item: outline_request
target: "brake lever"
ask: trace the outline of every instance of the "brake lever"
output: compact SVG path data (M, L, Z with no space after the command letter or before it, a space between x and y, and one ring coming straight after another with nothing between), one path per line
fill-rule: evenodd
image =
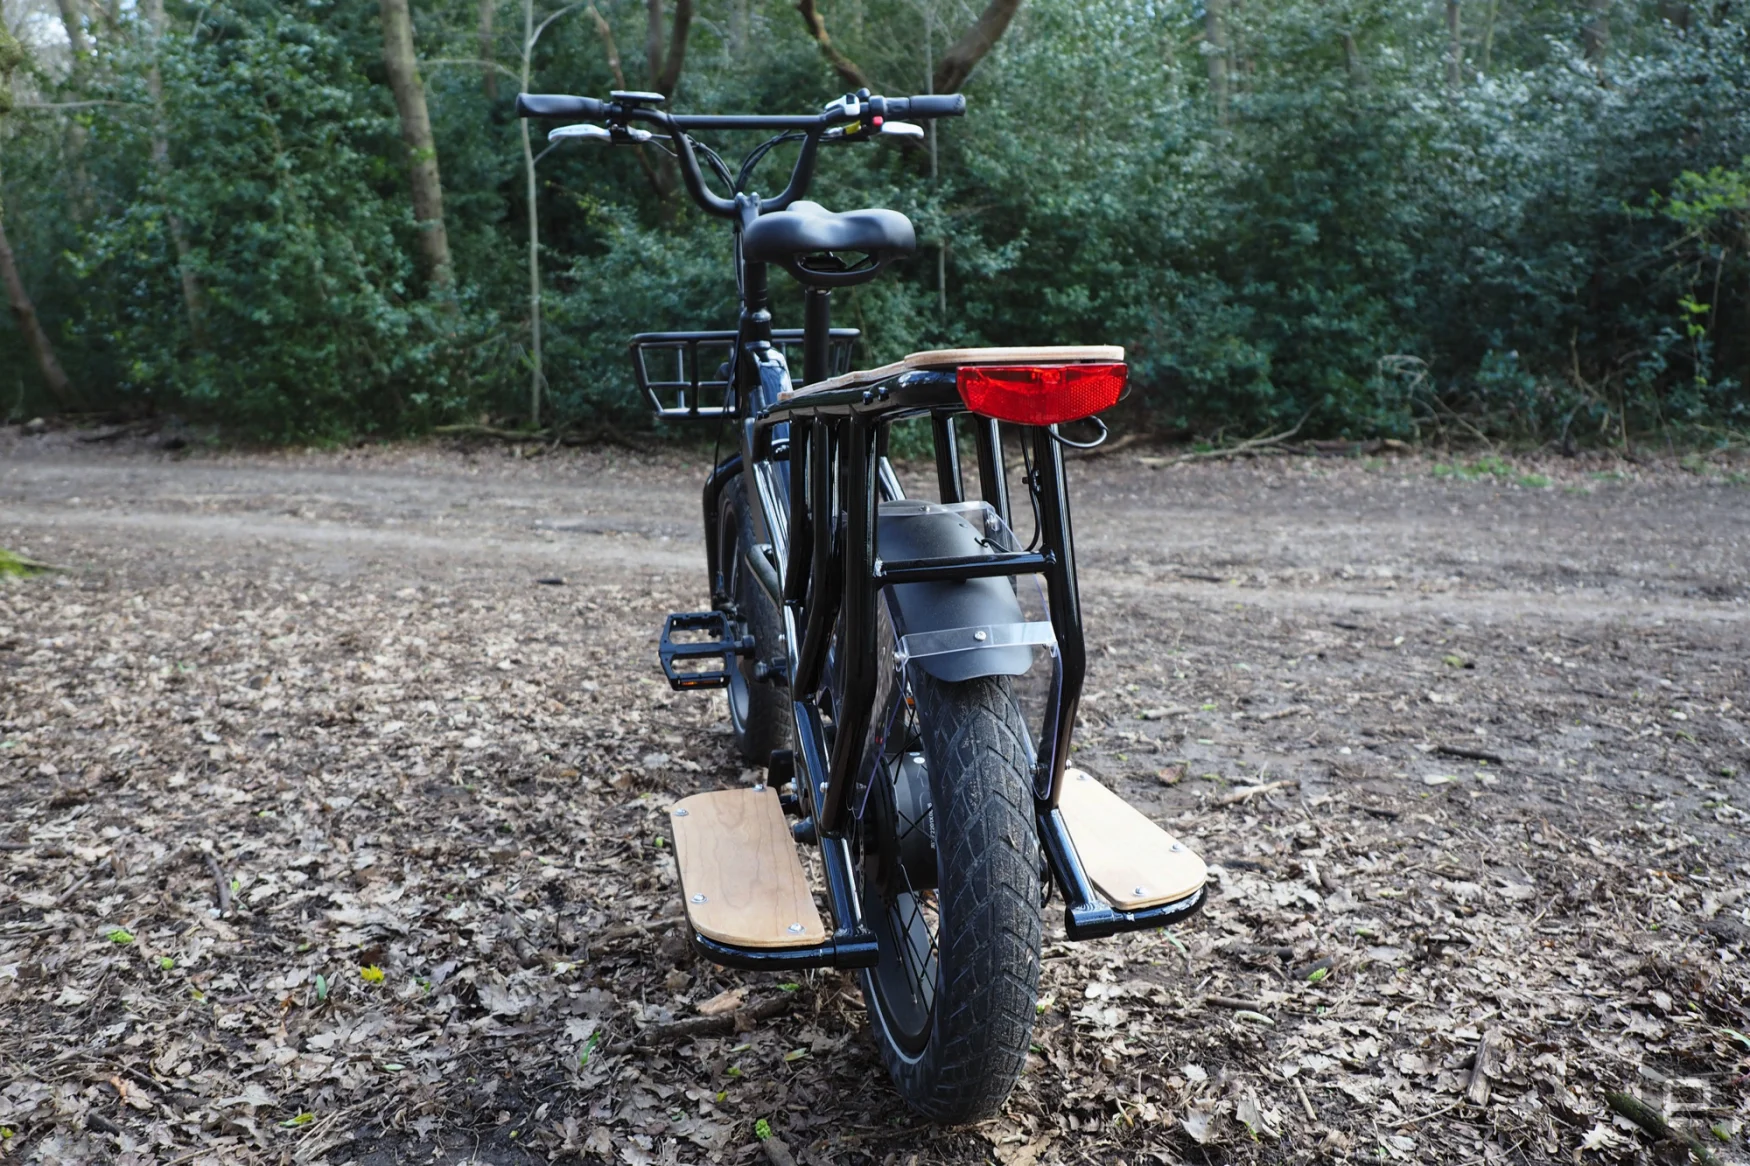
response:
M650 141L653 136L650 132L634 127L611 125L605 128L586 122L557 127L548 133L549 142L576 140L593 143L616 145L635 145Z
M884 121L878 129L879 136L912 141L922 141L926 136L924 128L914 123L895 121Z

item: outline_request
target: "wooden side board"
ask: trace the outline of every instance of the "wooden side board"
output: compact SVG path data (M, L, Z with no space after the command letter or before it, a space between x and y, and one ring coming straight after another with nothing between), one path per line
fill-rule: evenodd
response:
M1193 894L1206 883L1207 869L1202 859L1089 774L1072 768L1066 771L1059 806L1086 873L1100 894L1119 910L1129 911L1170 903Z
M781 400L802 394L872 384L905 372L926 369L954 368L970 364L1123 363L1125 350L1119 346L1037 346L932 350L910 354L901 361L869 370L853 371L785 394Z
M826 932L814 902L791 835L774 790L745 788L696 794L681 800L669 812L685 908L693 928L709 939L740 946L770 948L816 945L825 942Z

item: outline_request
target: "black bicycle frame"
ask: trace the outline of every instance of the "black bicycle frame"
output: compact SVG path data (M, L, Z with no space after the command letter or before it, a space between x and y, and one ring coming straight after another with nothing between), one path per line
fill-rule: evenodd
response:
M1175 922L1200 908L1203 896L1136 913L1113 910L1093 890L1057 806L1085 676L1086 661L1062 450L1053 427L1026 427L1019 438L1029 444L1031 468L1024 483L1037 516L1037 550L922 561L883 561L877 539L880 433L895 421L927 415L934 435L937 477L943 501L960 501L964 491L954 419L967 413L952 373L908 371L877 385L810 391L777 403L753 420L757 429L789 424L790 537L775 598L784 604L796 741L795 776L823 841L844 839L851 824L850 794L855 790L877 691L877 605L883 588L903 583L1031 574L1043 576L1058 658L1033 775L1036 820L1048 864L1066 902L1066 926L1071 938L1089 938ZM987 418L973 417L980 490L986 503L1007 522L1009 504L1000 425ZM830 752L820 709L829 644L836 632L838 674ZM826 854L830 882L837 864Z
M952 371L905 371L873 384L813 389L831 374L830 292L822 286L805 289L802 392L794 392L786 361L774 347L767 264L744 260L739 234L760 215L787 208L807 191L824 133L857 120L842 107L815 116L674 116L625 96L611 104L560 97L578 108L534 113L560 117L591 105L617 127L641 121L671 138L688 193L707 213L733 221L741 300L723 417L736 423L739 451L718 462L704 484L702 504L714 608L731 605L719 548L722 492L739 475L744 481L757 544L743 549L750 572L770 593L783 615L784 655L767 678L790 689L794 750L772 755L768 778L776 785L794 779L797 812L813 818L835 930L825 945L787 951L737 948L695 937L710 958L740 968L872 967L878 955L875 937L863 923L850 854L851 805L878 692L878 609L883 589L908 583L1042 575L1055 647L1054 672L1032 776L1035 817L1047 863L1065 899L1067 932L1075 940L1170 923L1196 912L1204 893L1151 910L1120 913L1102 901L1092 887L1057 807L1084 682L1086 662L1063 453L1054 427L1022 427L1018 436L1030 456L1023 487L1035 518L1036 549L933 559L883 561L879 540L879 501L898 492L884 459L887 432L894 421L927 417L933 435L939 496L944 504L966 498L955 419L968 415ZM706 188L690 130L774 130L799 132L802 144L788 185L772 200L742 192L726 200ZM970 418L981 498L1006 525L1013 526L1001 424L976 414ZM648 342L689 348L724 335L662 334ZM688 387L688 415L699 416L697 354ZM959 99L912 98L876 109L938 108L922 105ZM829 655L839 675L827 684Z

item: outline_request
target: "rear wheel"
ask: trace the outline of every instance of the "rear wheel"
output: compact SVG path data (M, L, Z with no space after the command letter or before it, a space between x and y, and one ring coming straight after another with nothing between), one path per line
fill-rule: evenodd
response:
M1006 677L987 677L949 684L908 668L902 685L876 716L872 733L880 742L860 810L855 855L864 914L880 945L879 965L861 974L873 1029L885 1063L904 1100L927 1118L951 1124L986 1118L1000 1109L1021 1072L1034 1024L1042 939L1038 882L1041 856L1032 811L1026 731Z
M748 566L743 553L753 553L754 534L743 480L738 478L724 493L719 530L720 559L731 604L728 623L731 638L754 637L754 653L735 657L730 661L727 694L732 729L740 756L750 765L766 766L773 751L787 746L789 739L789 715L784 687L757 679L758 664L783 660L782 619L776 604Z

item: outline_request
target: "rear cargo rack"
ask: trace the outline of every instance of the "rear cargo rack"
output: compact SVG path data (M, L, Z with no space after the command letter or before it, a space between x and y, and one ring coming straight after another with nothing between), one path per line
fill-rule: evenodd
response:
M738 334L732 331L656 332L634 335L629 347L637 383L658 416L667 419L717 418L733 414L734 404L729 398L729 384L723 375ZM836 376L850 372L854 344L860 330L853 328L830 329L829 375ZM772 332L772 342L794 367L799 367L803 334L802 329L779 329Z

